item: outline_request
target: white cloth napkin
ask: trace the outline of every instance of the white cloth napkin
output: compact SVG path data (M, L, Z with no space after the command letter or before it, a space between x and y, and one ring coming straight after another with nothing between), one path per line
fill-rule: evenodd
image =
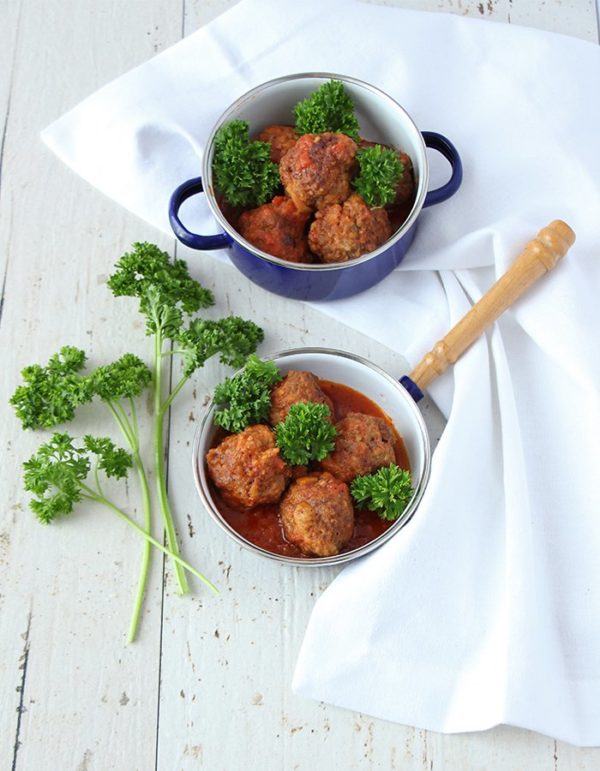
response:
M403 265L379 285L353 299L318 304L318 309L362 330L405 355L413 364L455 323L539 229L555 218L565 219L577 232L577 242L565 259L479 342L430 390L450 419L434 456L431 481L417 515L403 531L375 553L345 569L317 602L299 657L293 686L301 694L398 722L446 732L481 730L501 722L526 727L579 745L600 745L600 502L597 468L600 453L599 263L595 246L600 215L599 47L563 36L443 15L404 11L350 0L306 0L291 6L276 0L245 0L203 29L94 94L43 132L44 141L72 168L113 199L169 234L166 203L178 183L199 173L203 142L219 114L239 95L260 82L291 72L326 71L348 74L374 83L402 103L421 129L443 132L457 145L464 161L464 185L454 199L421 212L418 235ZM191 228L207 234L217 229L199 205L185 214ZM443 166L432 156L434 184L443 178Z

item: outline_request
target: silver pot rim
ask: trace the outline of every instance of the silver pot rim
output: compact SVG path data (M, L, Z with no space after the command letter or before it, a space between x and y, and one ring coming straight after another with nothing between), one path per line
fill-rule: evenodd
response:
M353 77L327 72L307 72L286 75L264 82L246 92L233 102L219 117L207 139L202 164L202 176L205 195L214 217L229 237L241 245L255 256L270 263L295 271L320 272L337 271L350 269L375 258L386 251L403 238L414 224L422 209L426 197L429 178L429 168L425 144L421 132L408 112L394 99L385 92L369 83ZM235 115L240 106L246 102L254 99L270 87L300 79L339 80L369 91L389 104L402 115L403 121L414 131L415 141L420 150L419 167L419 189L410 214L400 228L383 244L377 249L345 263L320 263L310 264L290 262L264 252L242 237L240 233L231 226L218 205L212 181L212 163L214 139L219 128Z
M207 432L213 430L212 417L215 405L212 399L207 406L202 420L195 434L192 455L192 469L197 491L205 507L215 522L238 544L255 553L281 563L305 567L318 567L339 565L363 556L373 551L396 535L413 517L419 505L429 481L431 466L431 453L428 433L422 414L413 399L400 382L380 367L358 355L338 349L318 347L304 347L300 348L287 349L262 356L266 360L277 360L300 354L318 354L349 359L363 366L395 387L400 397L409 404L423 449L423 470L415 487L413 496L403 514L385 531L379 536L366 544L350 551L329 557L290 557L271 552L250 542L225 521L213 501L201 478L199 461L200 447Z

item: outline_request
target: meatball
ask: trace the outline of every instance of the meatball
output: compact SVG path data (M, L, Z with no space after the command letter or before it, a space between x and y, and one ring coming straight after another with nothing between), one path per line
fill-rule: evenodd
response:
M332 401L322 390L317 377L313 373L305 371L290 371L279 383L274 386L271 392L271 403L269 419L273 426L285 419L292 405L301 402L312 402L326 404L329 408L333 418L334 410Z
M258 505L275 503L279 501L291 476L291 470L280 457L279 450L275 444L274 432L265 425L253 425L241 432L227 437L216 447L208 451L206 458L209 475L227 503L238 508L251 508Z
M358 476L372 473L379 468L395 463L394 437L389 425L381 418L365 414L352 412L336 423L337 434L334 451L321 462L321 467L346 483Z
M315 218L309 230L308 243L311 251L327 263L344 262L358 257L374 250L386 241L392 233L392 227L387 212L381 208L370 209L359 195L354 193L343 204L334 204L316 213Z
M265 128L256 136L256 140L266 142L271 145L271 162L279 163L282 157L295 144L298 139L298 135L293 126L285 125L273 125Z
M399 151L398 157L403 165L403 172L401 177L395 186L396 196L394 204L402 204L407 202L414 196L414 176L412 162L409 156L405 153Z
M308 251L306 231L306 226L310 213L305 210L299 211L291 199L284 196L276 196L272 202L244 212L240 216L238 222L238 230L243 237L255 246L271 255L293 262L304 262L308 260Z
M352 538L354 527L354 512L348 486L327 472L321 472L302 477L291 484L280 505L280 513L285 536L288 541L298 546L304 553L319 556L329 556L337 554Z
M280 175L287 194L299 208L320 209L331 204L343 202L351 194L350 179L354 169L357 146L355 142L347 136L339 133L326 132L321 134L304 134L282 158L280 164Z

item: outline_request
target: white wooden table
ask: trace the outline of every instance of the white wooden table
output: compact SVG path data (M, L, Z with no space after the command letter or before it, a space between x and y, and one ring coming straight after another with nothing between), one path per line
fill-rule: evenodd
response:
M183 553L222 587L217 599L196 586L193 597L178 597L170 567L155 555L140 641L124 645L140 551L137 536L94 507L45 529L34 521L22 488L21 463L39 443L39 436L22 432L7 402L26 363L41 362L66 342L89 350L94 364L116 358L115 341L127 340L127 347L146 357L148 345L132 302L114 300L103 284L116 259L135 240L153 240L172 253L177 246L106 199L60 164L39 141L40 130L95 89L189 34L234 2L227 0L0 0L0 283L4 291L0 311L2 461L0 527L0 768L22 771L109 771L205 769L212 771L312 769L504 769L530 771L600 768L600 749L580 750L527 731L506 727L475 734L447 736L381 721L293 696L290 683L296 656L314 600L336 575L334 569L292 570L239 549L201 510L190 471L189 449L206 395L224 373L217 365L207 365L175 408L170 420L169 482ZM394 354L370 340L297 303L287 303L247 284L231 266L223 267L179 248L178 255L189 258L195 275L216 292L218 308L252 318L267 329L266 348L325 344L351 350L394 370ZM541 27L598 42L598 21L595 0L396 0L395 5ZM86 425L105 423L91 410Z

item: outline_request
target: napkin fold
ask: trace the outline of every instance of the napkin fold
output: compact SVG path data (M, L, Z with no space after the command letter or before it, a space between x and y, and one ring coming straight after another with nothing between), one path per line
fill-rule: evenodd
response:
M526 727L579 745L600 745L600 569L600 505L596 469L600 453L599 265L594 237L600 214L600 108L595 97L600 69L600 48L561 35L445 15L407 11L350 0L308 0L291 8L274 0L244 0L204 28L94 94L43 132L43 139L69 166L110 197L168 234L167 203L172 190L183 180L198 174L204 139L228 103L258 83L290 72L335 71L372 82L402 103L421 129L443 132L459 147L465 170L463 187L453 199L420 213L418 234L403 264L379 285L354 298L316 305L319 310L358 328L403 354L413 364L462 316L540 228L559 217L577 232L577 242L559 266L498 322L431 390L449 421L433 457L431 480L416 516L401 533L372 554L344 569L318 600L300 652L293 684L298 693L394 721L446 732L479 730L501 723ZM216 232L207 207L187 208L185 221L198 232ZM432 177L441 182L447 169L433 153Z

